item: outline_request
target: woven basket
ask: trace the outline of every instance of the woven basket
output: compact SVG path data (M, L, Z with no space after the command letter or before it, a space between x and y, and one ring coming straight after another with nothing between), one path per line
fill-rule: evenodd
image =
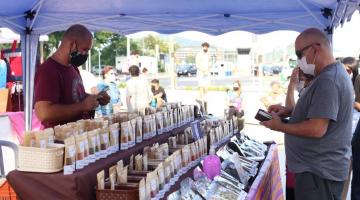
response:
M115 190L110 190L110 187L107 183L104 190L98 190L96 187L96 199L99 200L138 200L139 198L139 190L138 186L136 187L125 186L121 185L122 186L118 185L115 186Z
M17 169L20 171L32 172L51 173L60 171L63 169L64 153L64 144L48 144L48 148L44 149L40 148L32 147L19 146L18 163L19 165Z

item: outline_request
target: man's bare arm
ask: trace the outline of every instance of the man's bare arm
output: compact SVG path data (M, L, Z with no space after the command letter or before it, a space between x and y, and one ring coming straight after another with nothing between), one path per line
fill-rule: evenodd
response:
M84 101L78 103L66 105L59 104L55 104L49 101L40 101L36 102L35 107L35 112L40 121L47 123L60 123L66 121L68 121L75 118L84 112L90 111L94 109L98 106L98 101L96 100L97 96L93 95L89 95Z

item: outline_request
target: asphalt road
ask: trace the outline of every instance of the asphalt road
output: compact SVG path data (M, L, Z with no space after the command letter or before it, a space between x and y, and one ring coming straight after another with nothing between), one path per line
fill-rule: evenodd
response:
M270 84L271 81L280 80L280 76L270 76L259 78L260 77L246 76L233 76L229 77L211 77L211 86L224 86L231 87L231 85L234 81L239 80L240 80L244 90L245 91L251 88L255 87L262 90L264 86L265 87L267 88ZM176 77L176 86L177 88L181 88L189 86L193 86L194 87L198 86L198 82L196 77L179 77L181 78ZM169 77L161 77L163 78L159 78L161 86L162 85L166 89L170 89L171 87L171 82Z

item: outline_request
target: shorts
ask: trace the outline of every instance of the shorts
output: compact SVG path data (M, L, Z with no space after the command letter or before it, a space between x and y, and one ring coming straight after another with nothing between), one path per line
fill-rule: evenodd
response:
M209 76L205 76L201 77L198 77L198 83L199 87L209 87L211 83L210 78Z

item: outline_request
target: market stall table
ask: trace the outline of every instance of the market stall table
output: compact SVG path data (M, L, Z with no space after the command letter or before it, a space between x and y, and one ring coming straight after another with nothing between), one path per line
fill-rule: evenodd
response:
M280 172L280 168L279 163L277 146L276 144L272 144L269 149L268 153L259 172L250 189L247 196L247 200L264 199L277 200L281 200L285 199L282 187Z
M191 124L187 122L187 124L175 129L171 131L142 142L127 150L123 150L111 155L105 159L101 159L78 171L71 175L63 175L63 172L49 174L43 173L39 173L23 172L15 170L11 172L7 175L7 180L16 193L18 198L25 200L29 199L44 200L62 200L66 199L77 200L95 200L95 193L94 188L96 184L96 174L103 169L107 169L114 164L118 161L122 159L125 163L129 163L129 157L133 154L135 155L142 152L145 146L150 146L157 142L162 143L167 142L169 137L177 134L185 130ZM104 171L108 174L107 170Z
M259 170L258 174L255 179L250 188L246 199L249 200L267 199L272 200L281 200L285 199L283 193L281 180L277 146L276 144L271 144L269 148L268 153ZM165 200L167 196L176 191L180 189L180 185L181 181L188 177L193 177L193 171L197 166L193 167L180 177L178 181L166 192L163 199ZM217 150L226 144L229 140L228 138L227 141L221 145L217 147Z

